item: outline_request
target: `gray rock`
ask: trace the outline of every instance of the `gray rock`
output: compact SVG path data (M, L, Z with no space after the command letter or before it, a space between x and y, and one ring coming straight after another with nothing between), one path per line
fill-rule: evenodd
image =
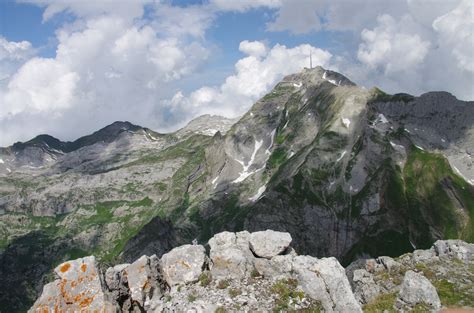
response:
M122 310L129 310L131 307L131 300L129 292L128 283L128 278L126 274L124 274L129 264L121 264L107 269L105 275L105 282L106 284L112 299L123 299L119 305Z
M53 308L63 312L77 312L86 310L91 312L95 311L100 312L116 311L114 307L106 298L94 256L86 257L63 263L56 267L54 271L59 278L43 287L43 292L28 312L40 312L53 310Z
M146 301L152 298L156 294L160 295L162 291L160 287L160 282L161 278L159 272L159 260L156 255L150 256L152 257L143 256L128 266L124 271L124 275L127 275L131 299L136 302L142 307L144 306Z
M334 257L318 259L308 256L296 256L293 262L293 271L304 292L310 297L321 302L326 312L362 312L360 305L355 298L348 281L344 269Z
M264 258L256 258L254 262L255 269L262 275L266 278L276 280L291 277L293 260L294 256L292 255L277 255L269 260Z
M467 243L463 241L459 240L439 240L434 243L433 247L437 255L441 257L444 256L456 258L463 261L467 261L474 258L474 244Z
M260 257L269 259L284 252L289 246L292 240L291 236L289 233L273 231L274 230L268 230L264 231L255 232L250 235L250 248L256 255Z
M354 295L358 302L362 304L366 304L370 302L377 297L380 293L380 288L375 282L372 274L368 272L364 269L358 269L353 272L353 276L352 280L354 287L353 286L354 291Z
M240 233L223 232L215 235L209 240L210 250L210 257L211 261L210 266L211 273L214 278L229 278L240 279L249 275L254 267L253 263L254 257L249 248L249 243L250 233L245 231Z
M403 280L398 298L397 305L399 307L405 307L403 306L413 307L417 304L424 304L428 305L435 310L441 307L440 299L434 286L430 282L427 278L420 274L412 271L407 271Z
M395 269L400 268L401 264L393 259L393 258L386 256L382 256L377 258L377 262L381 264L385 267L386 270L391 271Z
M413 251L413 253L412 257L414 262L425 262L435 259L433 258L437 258L436 254L433 248L432 249L426 250L416 249L418 250Z
M169 252L163 255L161 261L161 267L164 279L170 287L181 284L185 284L197 281L204 268L206 260L205 249L202 245L185 245L173 249Z

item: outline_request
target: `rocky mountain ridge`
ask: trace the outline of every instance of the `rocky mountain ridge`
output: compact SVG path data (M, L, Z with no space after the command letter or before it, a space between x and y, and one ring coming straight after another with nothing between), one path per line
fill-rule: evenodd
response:
M177 247L159 258L155 255L142 257L130 264L120 264L102 271L98 267L95 258L91 256L65 262L55 267L56 280L46 285L41 296L28 312L74 311L133 312L253 312L257 311L350 312L374 311L427 312L450 306L472 307L474 303L473 293L474 289L474 245L457 240L437 241L430 250L418 250L395 259L386 256L375 259L358 260L344 269L335 258L316 258L309 256L298 256L291 247L291 234L267 230L251 233L245 231L236 233L225 232L214 235L208 242L209 254L204 246L196 244ZM454 288L446 291L445 284ZM457 295L455 302L451 297Z
M180 131L169 134L159 134L132 124L118 122L78 141L77 147L42 136L17 151L11 147L0 150L0 274L11 288L0 288L0 307L24 308L36 298L44 283L50 281L47 271L63 261L93 254L101 261L111 265L135 260L144 254L156 254L160 257L175 247L196 240L203 244L218 232L273 229L291 233L294 248L298 253L318 257L335 256L344 266L361 257L395 256L417 249L428 249L438 239L461 239L474 243L474 196L472 154L474 139L474 103L457 100L447 93L437 92L415 97L405 94L388 95L376 88L369 90L359 87L341 74L318 67L287 76L236 122L211 115L199 118Z

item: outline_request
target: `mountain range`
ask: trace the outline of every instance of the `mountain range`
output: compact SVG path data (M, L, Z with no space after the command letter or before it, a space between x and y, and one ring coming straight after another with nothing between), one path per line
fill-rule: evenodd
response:
M116 122L94 133L71 142L64 142L48 135L40 135L29 141L0 149L0 275L4 280L0 292L0 308L27 309L37 297L45 283L51 281L50 269L66 260L93 254L107 265L133 261L144 254L160 256L177 246L194 241L203 243L220 231L255 231L269 229L290 232L296 252L316 256L335 256L344 266L361 257L395 256L418 249L428 249L436 240L458 238L474 243L474 102L460 101L447 92L430 92L417 97L403 93L390 95L377 88L368 90L355 84L342 74L317 67L287 76L240 118L234 120L208 115L199 117L175 133L163 134L126 122Z

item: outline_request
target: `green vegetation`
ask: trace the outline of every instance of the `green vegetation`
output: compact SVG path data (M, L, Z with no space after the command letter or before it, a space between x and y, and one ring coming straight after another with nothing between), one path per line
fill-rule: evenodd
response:
M385 312L395 313L396 311L393 306L394 306L397 295L396 291L393 293L383 294L378 296L378 297L371 302L363 306L363 311L367 313L376 313Z
M277 168L286 161L287 157L287 150L281 147L277 147L272 153L268 161L267 166L271 169Z
M189 303L190 302L193 302L198 299L197 295L193 294L189 294L187 299Z
M447 239L460 238L470 242L474 242L474 188L453 172L448 162L443 156L426 152L420 149L413 147L409 155L407 163L404 169L404 180L406 185L405 189L411 216L415 219L423 221L427 219L431 220L431 223L443 231L443 237ZM458 199L467 210L468 220L464 226L461 221L461 219L456 210L453 199L449 195L449 193L455 193ZM431 240L424 245L427 247L432 244Z
M228 290L229 296L233 298L241 294L242 294L242 293L241 289L237 288L232 288Z
M220 280L217 285L217 288L221 289L225 289L229 287L230 285L230 281L227 279L222 279L224 280Z
M199 277L199 281L200 285L204 287L208 286L212 282L212 278L210 273L208 272L202 272Z
M298 283L296 279L289 278L287 279L282 279L273 284L270 291L275 295L275 305L273 309L274 312L291 312L295 311L290 307L291 302L300 301L305 297L305 293L298 289ZM319 302L315 302L310 307L303 310L305 312L320 312L321 306Z
M407 103L414 100L414 96L404 93L400 93L392 95L388 94L376 87L371 90L372 92L372 97L371 101L374 102L402 102Z
M447 306L459 306L461 303L466 306L473 307L474 305L474 295L471 291L471 289L468 285L468 287L461 288L455 284L445 279L441 279L432 281L432 282L436 289L440 298L442 305Z

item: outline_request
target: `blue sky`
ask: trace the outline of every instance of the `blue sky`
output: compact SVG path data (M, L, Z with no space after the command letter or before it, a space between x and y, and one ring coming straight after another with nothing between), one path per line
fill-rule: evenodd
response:
M332 0L242 0L170 1L148 0L99 0L95 1L31 0L5 0L0 3L0 145L6 145L18 140L26 140L40 133L49 133L63 139L72 139L117 120L126 120L161 131L172 131L200 114L217 114L234 117L243 113L260 97L270 90L283 76L300 70L307 65L309 49L313 51L315 64L341 72L360 85L367 87L377 86L390 93L407 92L417 95L432 90L445 90L464 100L472 100L474 96L473 23L473 3L467 0Z

